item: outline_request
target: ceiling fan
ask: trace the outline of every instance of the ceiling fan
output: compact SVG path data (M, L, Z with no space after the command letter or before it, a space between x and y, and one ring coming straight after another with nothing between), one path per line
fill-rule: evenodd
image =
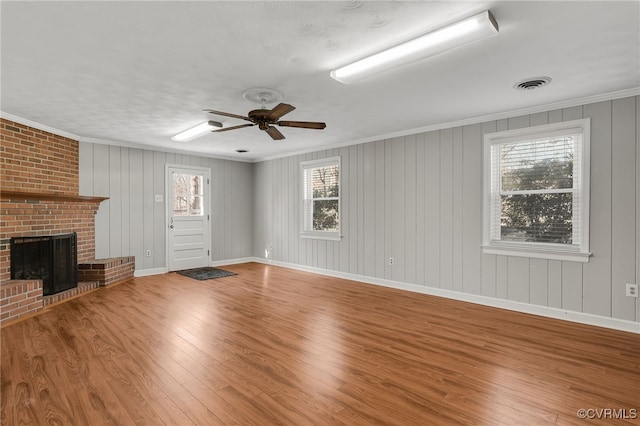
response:
M247 116L243 116L225 112L208 109L202 111L217 115L240 119L252 122L249 124L245 124L213 130L212 132L223 132L257 125L259 129L264 131L274 140L280 140L285 139L284 135L274 126L292 127L312 129L323 129L327 126L322 122L290 121L279 121L281 117L296 109L294 106L284 103L280 103L270 110L266 109L263 102L263 108L250 111Z

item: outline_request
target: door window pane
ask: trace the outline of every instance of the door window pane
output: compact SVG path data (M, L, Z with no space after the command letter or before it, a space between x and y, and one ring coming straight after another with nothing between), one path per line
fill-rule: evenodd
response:
M174 173L173 178L174 183L173 216L202 216L203 214L203 175L195 175Z

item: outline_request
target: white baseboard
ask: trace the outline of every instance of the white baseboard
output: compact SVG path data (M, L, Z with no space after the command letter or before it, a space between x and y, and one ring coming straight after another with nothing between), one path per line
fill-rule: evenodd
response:
M210 261L208 266L215 267L223 265L228 265L258 261L258 259L253 257L248 257L244 258L241 258L224 260L220 261ZM154 268L139 270L134 270L134 277L139 277L155 275L164 274L169 272L167 267L160 268Z
M208 266L215 267L226 265L229 265L245 263L259 261L258 258L250 257L246 257L244 258L240 258L225 260L211 261Z
M168 268L164 267L160 268L154 268L139 270L136 269L134 272L134 277L139 277L155 275L163 274L168 272Z
M549 307L542 306L472 294L459 292L451 290L405 283L396 281L330 270L255 257L243 257L234 259L211 261L210 266L214 267L251 262L256 262L324 275L409 291L493 307L551 318L640 334L640 322L619 319ZM168 267L140 270L136 270L133 276L138 277L168 273Z
M271 260L256 257L249 260L256 262L335 277L404 290L482 305L551 318L640 334L640 322L619 319L549 307L542 306L472 294L465 293L433 287L424 286L336 271Z

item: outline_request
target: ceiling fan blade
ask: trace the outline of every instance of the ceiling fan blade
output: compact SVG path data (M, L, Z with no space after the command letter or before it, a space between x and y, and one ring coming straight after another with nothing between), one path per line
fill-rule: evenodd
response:
M249 121L253 121L248 117L234 114L225 112L212 110L208 109L204 109L203 112L207 112L213 114L225 116L235 118L241 119Z
M233 130L246 127L251 127L255 125L256 124L242 124L244 125L240 125L229 127L223 128L215 130L212 130L212 132L222 132L226 131Z
M293 127L313 129L323 129L326 127L326 123L320 122L312 122L290 121L279 121L277 124L281 126L289 127Z
M272 110L265 114L265 118L269 120L278 120L279 118L292 111L296 108L293 106L288 104L280 103L272 109Z
M280 140L285 139L284 135L276 128L272 126L270 126L266 129L266 133L270 135L273 140Z

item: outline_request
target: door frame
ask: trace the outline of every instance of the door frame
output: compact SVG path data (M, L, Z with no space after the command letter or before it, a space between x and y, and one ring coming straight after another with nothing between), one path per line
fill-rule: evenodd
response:
M204 193L204 205L207 216L206 224L207 232L206 238L208 249L207 262L207 266L211 266L212 246L211 223L211 198L212 194L211 189L211 168L207 167L188 165L165 163L165 201L164 210L165 250L165 263L167 271L170 272L169 256L170 252L169 233L170 219L172 216L172 200L169 199L169 195L173 193L169 185L173 183L171 171L173 169L191 170L197 172L204 172L206 181Z

